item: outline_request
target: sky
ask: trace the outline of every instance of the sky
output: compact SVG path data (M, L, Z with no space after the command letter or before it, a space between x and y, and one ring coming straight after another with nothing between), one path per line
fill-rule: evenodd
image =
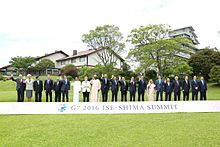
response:
M20 56L41 56L47 53L51 53L57 50L62 50L68 54L72 54L72 50L76 50L80 51L89 49L82 41L82 35L88 32L96 27L108 24L118 26L123 34L125 40L131 29L140 27L141 25L156 24L169 24L173 30L174 29L190 26L194 28L200 43L199 48L203 48L208 46L220 48L220 19L219 15L220 13L220 0L134 0L18 0L0 0L0 67L8 65L11 57ZM129 43L127 49L129 49Z

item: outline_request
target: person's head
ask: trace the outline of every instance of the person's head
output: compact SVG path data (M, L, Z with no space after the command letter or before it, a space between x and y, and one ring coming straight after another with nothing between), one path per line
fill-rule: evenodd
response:
M144 76L143 75L139 78L142 80L144 80Z
M178 80L178 76L175 76L175 80Z
M117 80L117 77L115 76L112 78L115 80Z
M96 80L97 79L97 75L95 75L92 77Z
M149 81L150 84L153 84L153 80L151 78Z
M51 78L50 74L48 74L47 77L48 80L52 79Z
M166 82L170 82L170 80L171 79L167 78Z
M185 79L186 80L188 80L188 76L186 74Z
M125 81L125 77L122 77L122 80Z
M31 79L32 75L31 77L31 74L29 74L27 75L28 79Z
M19 78L22 79L22 74L19 74Z
M86 75L84 78L85 81L88 81L88 77Z
M57 77L56 79L57 83L60 79L60 77Z
M193 80L196 80L198 78L195 76L194 75Z
M107 74L104 74L104 78L107 78L108 77Z
M65 75L63 77L65 81L67 78L67 76Z
M78 77L75 77L75 81L78 81L79 80Z
M161 77L162 76L158 75L158 79L161 79Z
M39 80L39 76L36 76L36 80Z
M204 77L202 76L201 75L200 80L204 80Z

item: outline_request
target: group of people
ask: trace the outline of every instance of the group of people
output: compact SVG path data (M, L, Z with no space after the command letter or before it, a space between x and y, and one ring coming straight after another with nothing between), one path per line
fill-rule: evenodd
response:
M136 92L138 93L138 101L145 101L145 92L147 92L149 101L163 101L163 93L165 93L165 101L171 101L171 96L174 92L174 101L180 101L181 90L183 93L183 100L188 102L190 89L192 89L192 100L198 100L198 94L200 91L200 100L205 100L207 99L206 95L207 87L206 81L201 76L200 81L198 81L196 76L194 76L192 81L190 82L187 75L183 81L178 80L180 79L176 75L175 78L172 82L168 77L165 81L159 76L155 83L152 79L148 81L148 85L144 79L144 76L139 76L138 81L133 77L128 81L126 81L125 77L117 77L113 75L110 79L106 74L101 76L99 79L95 74L92 79L93 80L89 80L88 77L84 77L84 80L81 82L76 76L72 83L67 79L67 76L57 77L55 82L52 80L50 75L47 75L47 79L43 82L38 75L34 81L30 74L27 75L27 79L20 74L18 78L14 79L12 75L11 79L16 82L17 98L18 102L24 102L24 91L26 91L26 95L28 102L32 102L31 101L33 90L35 95L35 102L42 102L42 91L45 90L46 98L46 102L53 102L52 94L54 90L55 96L55 102L61 102L61 97L63 102L69 102L69 94L70 86L74 87L73 88L73 102L79 102L80 95L81 91L83 95L83 102L99 102L99 92L101 91L102 98L102 102L107 102L109 90L111 90L112 95L111 100L113 102L118 102L118 93L120 90L121 96L121 101L127 101L127 93L130 92L130 101L135 102ZM154 98L156 93L156 99Z

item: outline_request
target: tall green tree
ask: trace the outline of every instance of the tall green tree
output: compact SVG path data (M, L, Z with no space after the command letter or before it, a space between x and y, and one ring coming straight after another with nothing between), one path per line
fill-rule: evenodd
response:
M12 57L10 61L8 62L12 64L12 66L16 68L21 71L27 72L28 68L30 68L33 63L35 63L35 61L36 61L34 57L29 57L31 56L25 57L18 56L16 57Z
M43 59L39 61L40 62L36 64L35 67L37 70L43 70L55 68L55 63L49 59Z
M97 51L97 56L98 56L100 60L103 65L112 64L116 64L117 58L115 58L115 53L119 54L123 52L125 47L125 44L122 42L123 38L122 34L119 29L119 28L113 25L105 25L103 26L97 26L94 30L90 30L89 33L85 34L82 35L82 41L87 44L87 46L97 50L102 49L103 49L102 51L98 52Z
M145 69L149 67L149 66L157 68L158 74L163 74L164 70L169 66L174 64L178 61L182 59L181 58L175 55L181 52L183 52L182 45L186 45L190 47L192 47L192 42L188 39L183 37L169 38L169 33L171 30L169 26L164 24L160 24L158 25L152 25L142 26L138 28L133 29L128 37L127 41L131 43L133 47L130 51L127 58L133 61L139 62L142 69ZM191 51L187 47L184 51L185 53L189 53Z
M209 75L212 81L217 83L220 84L220 66L218 65L214 65L216 66L213 66L211 70Z
M203 75L206 80L210 78L209 75L210 71L214 65L220 65L220 52L216 49L214 49L206 48L202 50L197 52L189 58L188 64L193 68L193 74L196 75Z

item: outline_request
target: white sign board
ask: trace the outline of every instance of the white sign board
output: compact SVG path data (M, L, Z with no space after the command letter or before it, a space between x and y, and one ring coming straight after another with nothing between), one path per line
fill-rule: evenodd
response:
M53 103L46 102L38 103L32 102L33 103L24 102L26 103L10 102L0 102L0 114L121 114L128 113L126 114L141 113L164 113L187 112L220 112L220 101L161 101L153 102L96 102L98 103L90 102L81 102L77 103L69 102L58 102L60 103L52 102Z

